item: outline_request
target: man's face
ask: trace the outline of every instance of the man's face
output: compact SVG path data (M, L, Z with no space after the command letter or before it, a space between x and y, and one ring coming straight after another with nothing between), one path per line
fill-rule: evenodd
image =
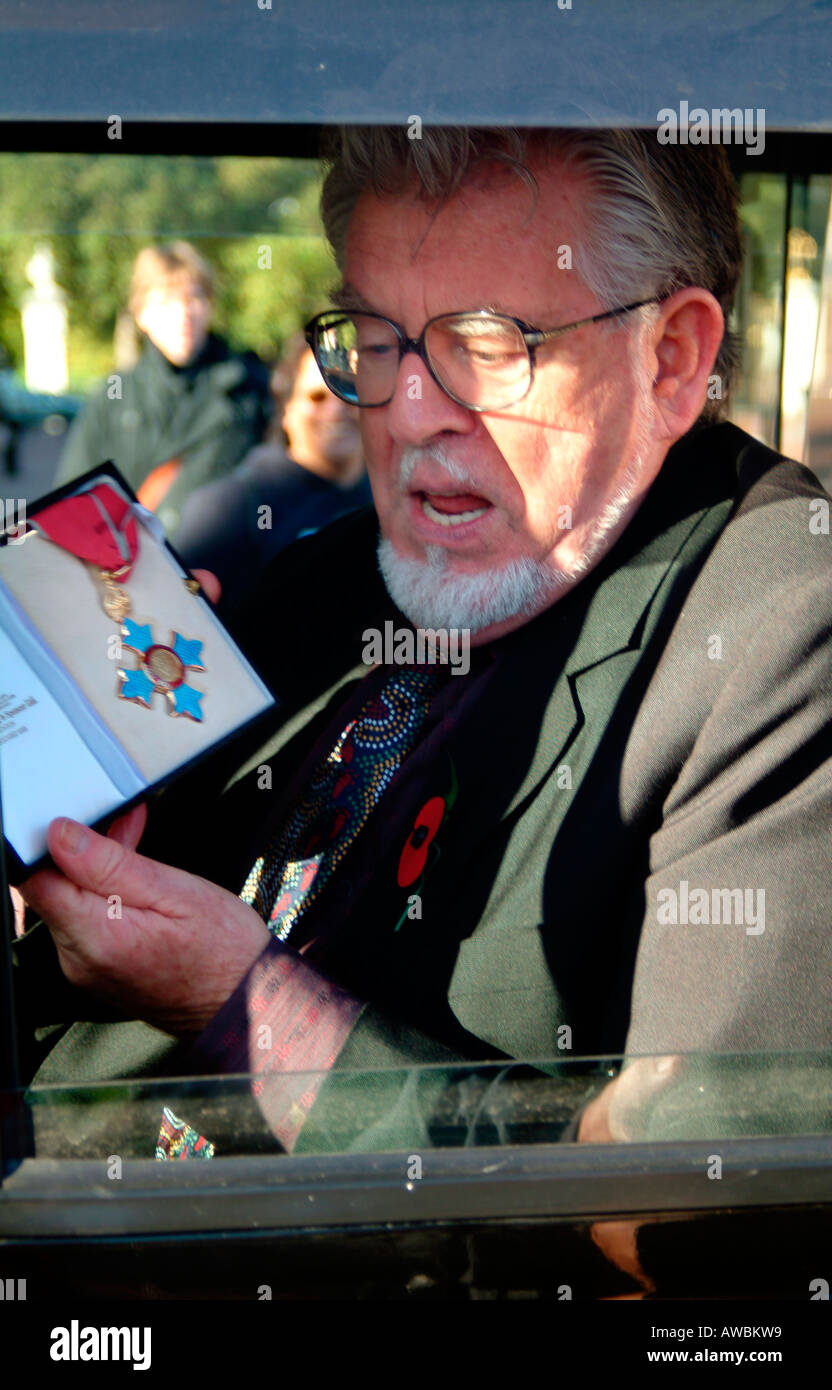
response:
M486 592L488 578L518 571L533 575L534 583L521 589L526 612L511 612L512 598L490 610L476 640L499 637L551 603L589 558L594 563L622 529L662 461L642 458L650 424L643 380L627 330L590 324L538 349L534 381L526 398L503 412L474 413L447 397L415 354L402 359L395 396L389 405L360 412L365 455L386 548L385 579L395 569L401 582L393 595L401 608L403 587L415 594L407 614L416 624L435 625L445 607L431 603L431 591L460 595L461 627L470 623L470 596ZM605 308L566 265L581 242L581 182L551 166L534 170L541 189L533 213L529 192L514 174L490 168L472 180L431 219L432 208L410 195L380 199L366 193L358 201L349 224L344 287L359 297L354 305L385 314L416 339L429 318L443 313L487 307L545 330L599 313ZM609 526L609 512L623 492L628 500L614 529ZM599 521L607 519L606 540L598 542Z
M202 286L195 280L184 278L170 281L149 290L140 309L135 316L137 325L174 366L185 366L195 358L205 344L213 309L211 302Z
M331 393L324 383L312 352L309 348L301 358L290 396L285 405L282 423L289 442L289 451L295 461L324 475L337 479L356 463L362 448L357 409L349 406Z

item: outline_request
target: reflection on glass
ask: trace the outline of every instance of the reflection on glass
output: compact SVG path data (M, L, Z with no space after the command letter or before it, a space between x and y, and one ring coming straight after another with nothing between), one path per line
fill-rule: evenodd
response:
M553 1060L328 1073L294 1151L303 1154L419 1151L466 1147L533 1145L574 1141L634 1143L758 1136L822 1134L832 1132L832 1052L814 1053L692 1054L631 1059L621 1068L622 1058ZM217 1156L282 1152L264 1117L270 1109L269 1087L286 1087L280 1076L127 1081L30 1089L26 1097L36 1157L105 1158L116 1151L123 1157L154 1159L167 1109L167 1143L179 1153L192 1138L191 1151L201 1158L210 1144Z

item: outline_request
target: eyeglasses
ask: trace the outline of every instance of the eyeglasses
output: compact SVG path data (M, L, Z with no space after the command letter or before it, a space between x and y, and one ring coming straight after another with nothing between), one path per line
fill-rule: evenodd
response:
M481 310L445 314L429 319L418 339L409 338L397 323L381 315L369 312L326 311L314 317L305 327L305 336L327 386L337 396L354 407L371 408L388 405L395 392L400 362L407 353L415 353L423 361L435 382L454 402L474 411L497 411L518 403L529 393L534 377L537 347L579 327L627 314L645 305L660 302L652 297L550 330L537 329L518 319Z

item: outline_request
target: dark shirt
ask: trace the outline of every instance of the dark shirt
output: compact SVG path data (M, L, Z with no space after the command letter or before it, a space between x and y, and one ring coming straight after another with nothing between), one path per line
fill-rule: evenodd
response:
M183 506L181 523L173 539L173 545L188 568L200 567L214 571L223 585L219 612L230 618L245 601L276 554L299 537L315 531L340 516L373 503L366 473L357 483L344 488L295 463L278 445L263 445L252 450L235 471L190 495Z
M499 653L489 646L474 651L470 672L456 679L447 666L436 671L438 684L416 743L393 778L382 815L373 812L319 898L304 911L292 932L289 950L274 938L249 974L244 989L236 991L203 1034L195 1052L207 1068L253 1073L252 1091L277 1140L290 1152L325 1079L364 1010L361 986L352 994L350 962L355 955L376 957L378 979L394 992L402 986L389 953L391 926L399 910L403 887L408 894L406 908L393 932L397 932L407 914L421 916L420 892L440 853L434 841L454 807L457 791L450 753L460 722L476 718L478 698L491 676ZM310 782L352 722L369 712L383 719L378 700L393 671L382 665L342 691L270 819L264 819L250 854L269 854L269 842L293 803L307 801ZM426 954L427 977L419 994L432 996L434 1030L474 1055L494 1056L494 1048L477 1049L477 1040L454 1024L442 988L434 950ZM419 835L427 807L441 802L441 813L430 835ZM374 892L380 882L390 882L390 900L381 907ZM257 1028L268 1028L270 1048L252 1047ZM413 987L413 960L404 969Z

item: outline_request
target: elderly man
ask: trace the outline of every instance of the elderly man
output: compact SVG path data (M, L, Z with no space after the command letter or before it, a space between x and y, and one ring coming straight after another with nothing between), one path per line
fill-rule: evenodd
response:
M496 132L367 130L343 134L324 189L324 218L344 275L336 309L314 319L308 333L329 387L358 406L377 515L361 512L290 548L272 566L242 636L282 700L281 725L220 796L184 785L153 813L144 856L136 852L146 816L134 811L103 837L62 820L48 838L57 869L32 877L24 891L49 928L78 1009L93 995L140 1024L121 1024L121 1054L106 1051L107 1028L78 1023L54 1046L37 1079L193 1070L258 1072L255 1094L271 1132L285 1149L326 1143L326 1071L438 1061L822 1048L832 1043L827 855L831 789L832 542L818 519L827 501L815 478L714 416L733 367L726 322L741 269L734 189L721 149L664 146L642 132ZM367 635L388 625L467 631L473 649L467 675L435 663L362 666ZM611 1101L586 1115L580 1138L616 1135ZM413 1130L391 1123L356 1144L410 1143ZM108 920L107 898L121 896L122 920Z

